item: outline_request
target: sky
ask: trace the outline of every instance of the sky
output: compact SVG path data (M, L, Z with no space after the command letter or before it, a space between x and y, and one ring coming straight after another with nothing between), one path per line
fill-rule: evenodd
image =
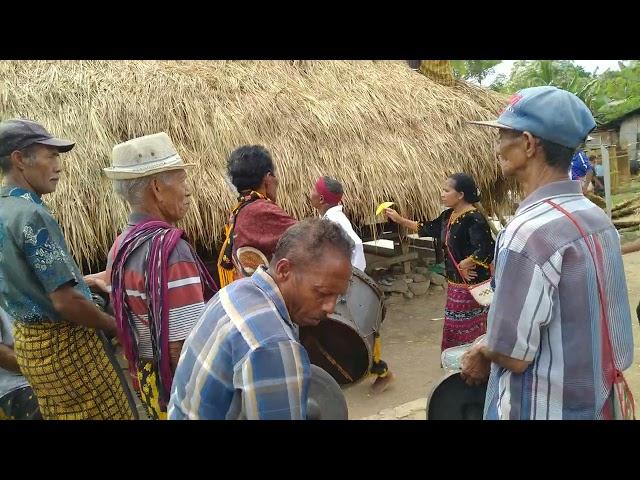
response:
M599 75L607 69L619 71L618 60L574 60L575 63L581 66L586 70L593 73L597 67ZM502 63L498 64L495 68L494 74L490 75L483 81L483 85L486 86L490 85L497 75L502 74L506 75L508 79L514 63L517 60L503 60Z

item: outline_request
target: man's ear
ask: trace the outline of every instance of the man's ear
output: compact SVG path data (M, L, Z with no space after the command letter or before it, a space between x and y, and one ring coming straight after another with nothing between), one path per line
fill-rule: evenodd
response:
M27 160L25 156L20 151L16 150L11 153L10 158L12 166L16 169L20 171L24 171L27 166Z
M149 184L149 188L150 188L153 195L159 202L161 198L161 185L159 184L163 183L156 177L157 178L152 178Z
M526 131L523 134L525 145L525 151L528 157L530 158L534 156L539 145L539 142L530 132Z
M282 258L277 262L275 267L274 272L277 278L282 281L286 281L291 278L292 274L293 274L292 269L292 264L290 260L286 258Z

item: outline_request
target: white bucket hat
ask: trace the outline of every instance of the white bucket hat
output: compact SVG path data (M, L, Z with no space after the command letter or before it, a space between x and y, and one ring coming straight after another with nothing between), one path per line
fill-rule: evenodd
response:
M167 171L182 169L194 166L194 163L184 163L178 154L168 134L162 132L133 139L117 145L112 149L112 166L104 169L106 176L111 179L118 180L133 179L148 176Z

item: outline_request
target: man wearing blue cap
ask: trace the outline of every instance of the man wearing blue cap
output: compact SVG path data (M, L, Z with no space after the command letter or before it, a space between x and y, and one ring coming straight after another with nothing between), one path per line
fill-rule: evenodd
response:
M496 240L495 291L488 318L486 341L470 350L463 360L463 375L469 383L482 382L489 376L484 414L486 419L605 419L619 417L619 405L612 393L616 373L631 366L633 354L631 319L618 233L605 213L583 196L579 182L571 181L568 174L574 152L596 125L587 106L573 94L554 87L546 86L524 89L516 94L496 121L470 123L499 128L498 158L504 177L516 177L525 195L515 215Z

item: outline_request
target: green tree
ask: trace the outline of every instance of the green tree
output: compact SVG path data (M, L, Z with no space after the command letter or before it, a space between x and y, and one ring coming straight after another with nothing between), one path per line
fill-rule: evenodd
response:
M495 71L495 66L502 62L502 60L451 60L455 77L467 80L474 80L481 84L487 76L491 75Z
M515 62L509 79L501 82L495 82L491 85L495 90L507 93L512 93L521 89L535 86L550 85L570 91L583 100L590 109L594 110L599 86L597 75L588 72L572 61L564 60L526 60Z
M605 123L640 107L640 61L631 61L626 65L621 63L619 71L608 71L602 74L598 79L598 87L595 96L594 103L598 120Z

